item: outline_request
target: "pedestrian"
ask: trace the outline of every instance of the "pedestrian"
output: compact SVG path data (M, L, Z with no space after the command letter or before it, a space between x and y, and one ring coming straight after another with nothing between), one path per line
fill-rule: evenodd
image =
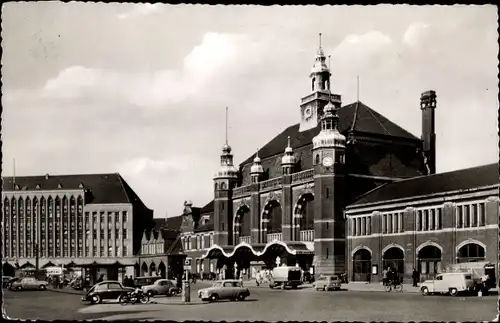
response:
M385 269L385 267L382 274L382 281L384 286L388 285L387 284L388 274L389 270L388 269L390 268Z
M419 275L420 277L419 272L415 269L417 268L413 268L412 278L413 282L413 287L418 287Z
M481 277L481 289L484 296L486 296L488 291L487 284L487 283L489 279L489 275L485 274Z

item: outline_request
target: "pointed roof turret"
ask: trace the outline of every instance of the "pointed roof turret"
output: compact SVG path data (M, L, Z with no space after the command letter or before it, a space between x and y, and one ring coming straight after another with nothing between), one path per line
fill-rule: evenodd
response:
M227 130L228 126L227 125L227 121L228 109L226 106L226 141L222 148L221 161L221 165L214 175L214 179L225 178L237 179L238 170L233 164L233 156L231 153L232 150L228 143Z
M288 136L288 144L286 148L285 149L285 153L283 157L282 158L282 165L292 165L296 163L296 159L293 153L293 150L290 143L290 136Z
M321 44L321 33L319 33L319 46L316 54L315 61L315 62L311 71L311 75L314 74L325 72L329 72L329 68L326 64L326 58L323 50Z
M253 161L253 165L252 165L250 170L250 174L260 174L264 172L263 167L261 163L261 160L258 155L258 149L255 157Z

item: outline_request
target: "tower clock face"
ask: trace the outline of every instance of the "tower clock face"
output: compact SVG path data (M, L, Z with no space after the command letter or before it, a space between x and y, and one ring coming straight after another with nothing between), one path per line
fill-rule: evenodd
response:
M304 110L304 116L305 120L309 120L312 116L312 108L311 106L307 106Z
M332 166L334 162L332 157L324 157L322 161L323 166L328 167Z

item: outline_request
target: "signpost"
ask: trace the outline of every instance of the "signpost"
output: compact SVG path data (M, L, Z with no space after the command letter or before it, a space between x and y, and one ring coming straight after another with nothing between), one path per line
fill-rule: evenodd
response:
M190 302L190 291L189 272L191 270L191 266L192 262L191 258L186 258L184 262L185 279L182 284L182 296L183 302Z

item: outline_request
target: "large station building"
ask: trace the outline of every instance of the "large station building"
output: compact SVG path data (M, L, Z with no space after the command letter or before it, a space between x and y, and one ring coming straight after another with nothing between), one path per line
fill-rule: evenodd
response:
M134 191L118 173L112 174L60 175L3 177L2 202L2 250L4 275L13 276L16 269L27 267L36 267L61 266L87 269L93 278L101 274L110 279L117 279L125 274L133 274L134 266L138 267L135 255L140 251L142 234L147 225L152 221L153 211L147 208Z
M322 47L317 52L310 76L311 89L299 102L300 122L285 129L237 167L233 163L232 149L227 142L223 145L219 168L214 175L214 200L205 207L203 212L196 208L185 209L181 237L186 256L193 259L191 272L223 272L227 278L242 273L250 275L261 267L271 268L279 264L296 265L318 274L347 272L353 281L378 280L383 267L392 266L405 275L410 275L415 267L425 276L444 269L451 264L468 260L496 261L498 209L498 164L440 174L436 174L436 141L435 126L436 92L425 91L413 105L421 111L422 133L419 139L360 101L343 105L341 97L331 89L330 73Z

